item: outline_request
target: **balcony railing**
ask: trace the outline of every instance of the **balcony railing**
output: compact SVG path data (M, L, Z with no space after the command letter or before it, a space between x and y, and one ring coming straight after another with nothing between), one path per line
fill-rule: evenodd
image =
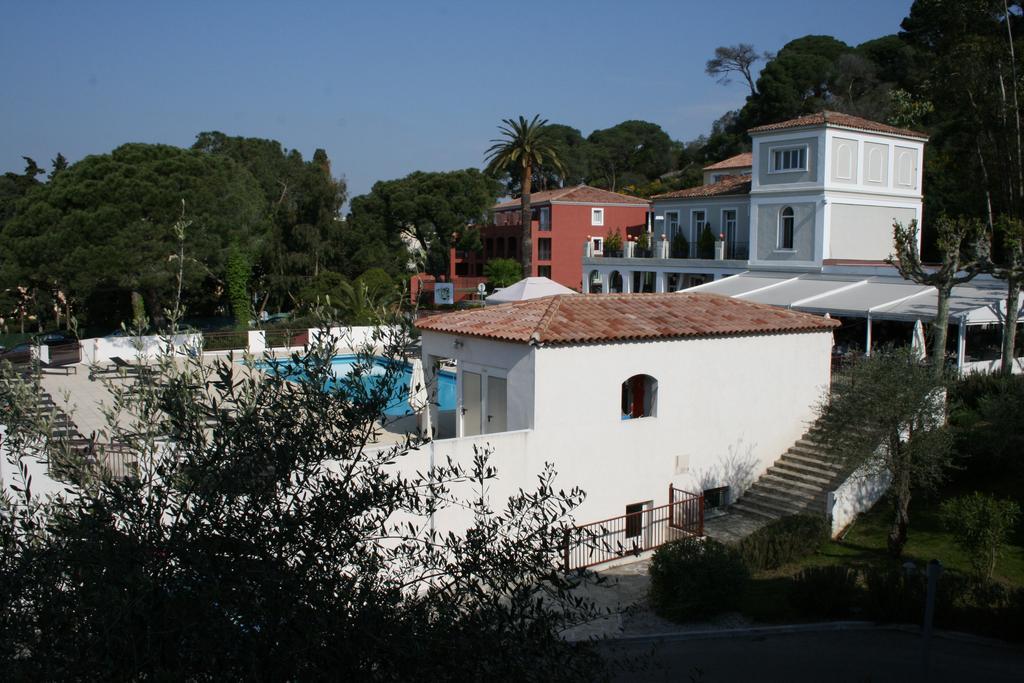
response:
M576 527L565 532L563 555L563 566L566 571L582 569L629 556L635 556L671 541L686 537L698 537L703 535L703 496L683 491L669 486L669 504L624 515Z
M669 244L662 246L658 244L649 248L642 248L634 246L625 249L613 250L606 248L602 251L587 251L587 255L592 258L659 258L715 260L719 242L715 246L702 248L697 244L691 243L681 250L675 245ZM727 260L747 260L749 256L749 242L726 242L722 246L723 250L722 259Z

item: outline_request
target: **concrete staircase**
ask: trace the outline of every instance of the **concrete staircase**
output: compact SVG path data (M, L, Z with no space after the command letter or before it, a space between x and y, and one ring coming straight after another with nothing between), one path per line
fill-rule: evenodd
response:
M829 457L822 445L819 430L815 424L785 453L731 506L731 510L762 518L773 519L799 513L825 513L827 493L837 488L850 474L849 470Z

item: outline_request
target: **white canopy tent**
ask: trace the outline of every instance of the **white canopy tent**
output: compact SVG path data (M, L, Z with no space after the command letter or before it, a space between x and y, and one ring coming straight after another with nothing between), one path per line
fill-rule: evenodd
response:
M717 294L814 313L842 317L864 318L867 322L867 335L865 347L870 353L872 321L889 320L911 323L934 321L937 308L937 294L934 288L905 280L897 275L839 275L824 273L791 273L756 271L747 271L736 275L704 284L688 290ZM990 277L980 276L969 283L954 288L950 302L950 324L958 324L958 363L963 363L967 326L1001 325L1005 318L1006 284ZM1018 302L1019 310L1024 311L1024 294Z
M495 291L484 300L486 305L509 303L555 295L566 294L577 294L574 290L568 288L545 277L528 277L509 286Z

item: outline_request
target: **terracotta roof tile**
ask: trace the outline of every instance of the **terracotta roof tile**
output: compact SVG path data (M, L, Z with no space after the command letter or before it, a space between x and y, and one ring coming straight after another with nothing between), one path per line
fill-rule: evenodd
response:
M715 183L675 191L652 196L652 199L667 199L697 197L708 197L749 194L751 187L751 179L749 175L740 175L725 178Z
M839 327L838 321L768 305L705 293L671 293L667 294L611 294L561 295L502 305L454 312L417 319L417 326L423 330L494 339L518 343L535 343L540 345L593 343L619 341L817 331Z
M583 185L578 186L531 193L530 202L531 206L535 206L556 201L595 204L632 204L645 205L649 202L646 199ZM521 202L517 199L496 204L493 208L498 209L519 207Z
M707 171L712 170L717 170L752 167L752 152L745 152L704 167L703 170Z
M747 133L751 134L796 128L820 126L824 125L836 127L904 136L927 140L928 134L897 127L844 113L829 111L823 111L780 122L764 125L749 129Z

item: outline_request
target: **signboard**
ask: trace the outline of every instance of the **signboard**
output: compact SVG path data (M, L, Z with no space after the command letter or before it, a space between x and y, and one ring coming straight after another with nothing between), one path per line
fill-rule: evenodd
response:
M454 283L436 283L434 287L434 303L440 305L450 305L454 303Z
M477 284L477 291L480 296L484 296L486 293L486 285L482 282Z

